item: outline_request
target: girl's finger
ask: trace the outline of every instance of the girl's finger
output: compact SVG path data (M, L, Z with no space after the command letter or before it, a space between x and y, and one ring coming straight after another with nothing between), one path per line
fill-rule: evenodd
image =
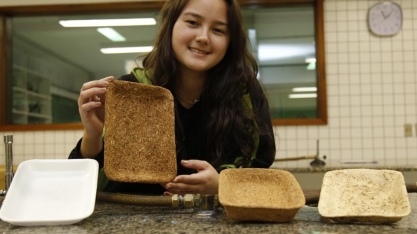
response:
M201 185L197 185L178 183L171 183L167 185L167 189L169 192L185 194L192 194L201 193L202 189L201 190Z
M78 100L78 105L80 106L84 104L85 103L89 102L90 100L94 100L95 97L96 99L98 94L99 95L103 94L108 90L105 88L101 88L96 87L86 90L82 91Z
M81 91L87 90L92 88L95 87L107 87L112 80L114 80L114 77L112 76L110 76L99 80L95 80L84 83L82 87L81 86Z
M201 180L201 175L197 174L199 173L193 173L195 174L187 175L181 175L176 177L173 182L176 183L193 184L199 184L203 182L202 178Z
M203 170L209 167L210 165L207 161L197 160L181 160L181 165L187 168L194 169L200 171L198 170Z
M98 107L102 105L101 102L90 102L86 103L80 106L81 111L86 112L87 112L94 108Z
M173 194L167 191L166 190L163 194L163 196L173 196Z

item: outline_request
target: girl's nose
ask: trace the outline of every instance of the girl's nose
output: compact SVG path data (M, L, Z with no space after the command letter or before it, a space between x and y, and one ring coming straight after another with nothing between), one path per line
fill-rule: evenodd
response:
M208 35L206 31L203 31L199 33L196 37L196 41L201 43L204 44L208 44L209 42L208 36L206 35Z

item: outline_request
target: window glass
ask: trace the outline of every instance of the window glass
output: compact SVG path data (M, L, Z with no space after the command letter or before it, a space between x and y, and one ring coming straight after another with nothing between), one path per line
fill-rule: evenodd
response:
M77 103L79 91L83 83L111 75L117 78L124 74L129 73L132 68L141 62L139 56L147 53L141 52L113 54L104 54L101 50L105 48L124 47L151 47L158 28L158 10L138 13L50 16L12 17L12 63L11 79L12 101L8 108L8 124L30 124L67 123L80 122ZM259 79L264 87L269 101L272 119L301 118L317 118L317 105L315 61L316 53L315 47L314 6L298 6L292 7L244 9L244 17L253 53L259 64ZM135 26L63 27L59 22L63 20L98 19L126 19L129 18L152 18L156 20L156 25ZM118 33L125 40L113 41L99 32L110 29Z
M271 112L272 119L317 118L317 90L315 64L316 53L315 44L314 7L299 7L271 8L265 9L245 10L247 26L252 46L252 50L255 56L258 60L259 68L259 78L266 90Z

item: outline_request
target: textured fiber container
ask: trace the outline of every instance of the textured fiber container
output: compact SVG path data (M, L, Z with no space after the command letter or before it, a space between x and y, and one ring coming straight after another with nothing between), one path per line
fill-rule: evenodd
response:
M292 174L287 171L271 169L247 168L229 169L224 170L220 173L219 184L219 200L225 210L228 217L233 219L245 221L282 222L289 222L293 219L300 208L305 205L305 197L298 183Z
M406 188L404 178L401 172L390 170L360 169L346 169L344 170L337 170L328 172L324 175L322 185L318 207L320 215L335 222L344 223L393 223L408 215L411 211Z
M115 181L126 182L158 183L171 182L175 177L177 172L176 159L175 136L175 130L174 126L175 122L173 96L169 90L159 87L124 81L115 80L110 83L106 94L105 121L104 171L108 178Z

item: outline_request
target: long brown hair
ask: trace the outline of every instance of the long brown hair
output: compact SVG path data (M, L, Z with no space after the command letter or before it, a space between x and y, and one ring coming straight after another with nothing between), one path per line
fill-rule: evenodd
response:
M261 109L268 109L266 98L256 78L258 71L258 66L249 49L249 42L243 22L241 10L236 0L225 0L228 7L227 15L230 38L230 43L224 58L214 67L208 71L208 77L201 98L206 118L205 137L208 161L215 167L237 157L243 157L237 164L244 167L249 165L255 146L253 138L253 131L257 131L259 135L268 135L266 144L271 145L274 138L267 129L269 125L260 121L257 115ZM173 91L175 76L177 72L177 63L171 46L173 28L178 18L188 1L189 0L169 0L164 5L161 11L161 25L154 44L154 49L144 58L143 63L145 69L151 71L154 84ZM248 116L245 104L242 99L243 93L249 93L251 97L255 119ZM231 153L235 154L237 148L241 155L230 155ZM271 148L271 154L276 153Z

